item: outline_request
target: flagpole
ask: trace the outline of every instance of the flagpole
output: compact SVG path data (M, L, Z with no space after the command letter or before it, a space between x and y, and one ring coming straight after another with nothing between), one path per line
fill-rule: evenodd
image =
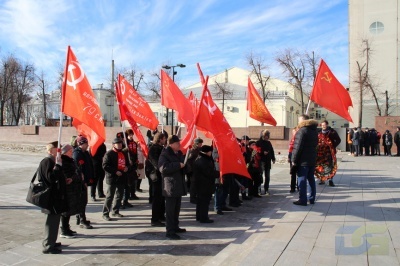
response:
M60 122L58 138L57 157L61 156L61 139L63 120L63 111L62 113L63 107L63 93L65 94L67 79L68 67L70 52L70 46L68 46L67 49L67 54L64 72L64 76L63 78L60 96Z
M179 126L177 131L176 134L178 136L180 132L182 123L180 121L178 125Z
M311 100L310 98L306 109L306 113L304 114L308 114L309 109L311 101Z

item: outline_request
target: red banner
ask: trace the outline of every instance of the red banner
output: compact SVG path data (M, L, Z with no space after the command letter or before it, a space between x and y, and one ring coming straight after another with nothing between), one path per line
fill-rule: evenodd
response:
M73 118L73 125L81 135L84 135L88 140L88 141L92 155L96 153L98 147L104 142L106 138L103 119L101 111L88 80L76 57L68 45L66 68L64 74L64 79L62 87L61 100L61 112L64 114Z

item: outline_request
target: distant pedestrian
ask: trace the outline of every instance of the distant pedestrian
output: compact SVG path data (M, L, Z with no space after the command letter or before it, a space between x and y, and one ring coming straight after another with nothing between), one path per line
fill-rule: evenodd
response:
M397 150L396 156L400 156L400 127L397 127L396 130L396 132L394 136L394 143L396 144Z
M105 174L104 170L102 166L103 158L107 150L106 146L103 142L98 148L96 152L92 157L93 166L94 172L94 182L91 187L91 197L95 202L96 200L96 188L97 190L97 194L99 198L105 198L105 196L103 186Z
M385 138L385 143L387 154L387 156L392 156L391 151L392 146L393 144L393 140L392 135L389 130L386 130L385 133L384 140Z
M354 152L354 156L357 157L359 155L360 151L360 133L358 128L356 127L354 127L353 131L352 144L353 142Z
M295 135L298 129L296 127L292 129L292 136L291 140L289 144L288 159L289 165L290 163L290 169L292 166L292 153L294 145ZM294 193L296 191L296 187L298 191L297 178L296 173L293 173L293 172L289 175L291 176L290 187L290 193Z
M200 152L200 150L203 144L203 140L201 138L197 138L195 139L194 140L193 145L191 149L187 151L189 154L187 159L186 168L187 169L186 176L187 179L186 184L190 194L190 203L196 204L197 197L196 194L196 190L192 188L191 184L193 180L193 174L194 176L193 168L194 162L197 158Z

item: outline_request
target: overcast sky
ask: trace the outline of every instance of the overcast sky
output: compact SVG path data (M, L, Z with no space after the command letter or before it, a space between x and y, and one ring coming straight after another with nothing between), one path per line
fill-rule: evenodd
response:
M273 60L279 52L287 48L293 48L302 51L314 51L323 58L340 81L346 86L348 82L348 0L214 0L191 1L183 0L14 0L0 0L0 54L2 58L11 53L24 61L34 63L39 71L44 71L49 78L55 79L57 72L65 63L67 45L71 46L93 87L100 83L108 83L112 58L118 68L134 66L145 73L159 71L162 64L185 64L187 68L179 69L176 78L182 88L199 81L195 63L200 62L205 75L212 75L234 66L249 69L244 58L251 52L264 55L273 77L282 78L282 71Z

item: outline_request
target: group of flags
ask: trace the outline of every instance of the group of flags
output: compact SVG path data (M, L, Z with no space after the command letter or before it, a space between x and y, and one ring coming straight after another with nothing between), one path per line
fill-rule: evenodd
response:
M225 174L235 174L250 178L236 136L223 114L214 101L208 87L208 76L204 77L199 64L197 64L199 74L203 89L200 99L196 99L192 92L187 98L165 71L161 70L161 104L165 107L176 111L178 121L186 126L187 134L181 139L181 149L185 154L196 136L198 130L212 140L219 153L219 162L221 176ZM68 45L67 58L62 89L61 112L73 119L73 125L80 134L87 137L91 148L91 153L95 154L98 148L106 139L104 124L101 111L88 80L75 55ZM136 136L146 158L148 154L148 148L139 128L138 124L152 130L156 129L159 123L149 105L123 76L119 74L115 86L115 94L119 109L121 123L126 120L130 125ZM343 117L348 120L352 121L347 109L353 105L346 89L339 83L322 59L310 99L329 110ZM261 122L276 126L277 122L268 110L249 77L248 79L247 108L250 117ZM60 136L61 134L61 122L60 124Z

